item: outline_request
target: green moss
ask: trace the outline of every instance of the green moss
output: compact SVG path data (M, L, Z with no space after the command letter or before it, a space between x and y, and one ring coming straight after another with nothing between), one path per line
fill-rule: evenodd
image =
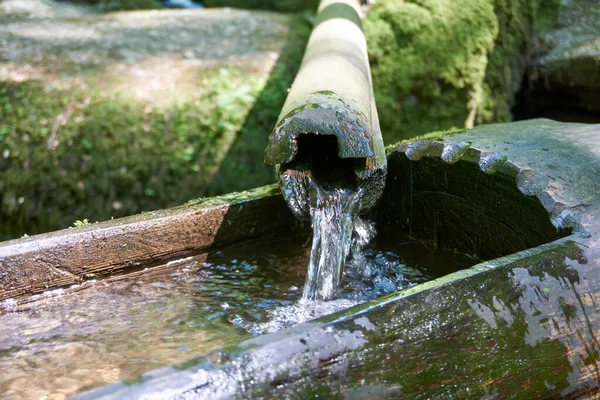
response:
M0 129L10 132L3 135L0 169L2 190L2 224L0 235L5 238L18 235L22 231L36 233L68 226L70 221L86 215L95 221L183 203L190 198L209 193L209 187L245 119L264 82L248 80L241 84L241 73L231 70L220 70L209 81L203 97L146 112L145 103L122 94L105 98L101 93L51 90L32 84L1 84L2 102ZM69 115L63 124L56 122L59 115ZM249 182L254 183L252 176L244 176ZM90 104L84 104L87 95Z
M515 87L520 86L527 61L527 55L531 40L535 34L535 22L539 1L519 0L494 0L495 11L500 29L500 33L493 50L488 56L489 60L483 87L483 91L478 108L475 122L479 124L493 122L503 122L512 120L511 109L514 105Z
M535 23L542 0L529 1L525 0L410 0L403 2L391 0L380 0L372 8L364 22L364 28L368 43L376 98L384 137L387 142L413 137L427 132L459 127L471 127L475 124L510 120L515 88L520 84L525 67L528 47L536 29Z
M396 147L401 144L422 140L434 140L439 141L444 139L444 137L461 133L466 132L466 129L462 128L451 128L446 130L432 132L414 137L406 139L400 141L386 146L386 151L392 150Z
M486 1L462 0L443 0L439 1L425 0L402 2L381 0L374 5L364 23L365 34L367 38L376 98L385 139L389 142L431 131L465 126L465 122L474 107L472 100L481 89L487 60L487 54L491 51L498 32L498 26L492 5Z
M270 196L279 195L280 191L277 184L271 184L240 192L234 192L219 196L207 197L189 200L186 204L176 208L184 208L192 206L197 207L197 206L204 207L210 207L228 204L241 203Z
M541 3L537 13L535 21L536 29L539 33L545 33L551 30L556 28L559 24L559 13L561 6L561 0L541 0Z

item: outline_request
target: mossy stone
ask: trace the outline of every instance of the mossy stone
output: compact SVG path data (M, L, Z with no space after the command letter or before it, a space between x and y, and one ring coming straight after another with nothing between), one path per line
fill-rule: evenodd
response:
M373 5L364 23L364 28L367 39L375 92L384 138L388 143L434 131L456 128L470 128L477 124L510 120L515 94L519 87L525 69L528 49L536 31L535 21L541 9L554 1L498 0L409 0L401 2L393 0L381 0ZM552 19L540 14L549 25L553 24Z

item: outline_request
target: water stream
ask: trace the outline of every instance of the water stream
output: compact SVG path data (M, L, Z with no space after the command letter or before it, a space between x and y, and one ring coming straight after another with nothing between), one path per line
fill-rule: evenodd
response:
M298 151L293 161L282 166L280 172L280 186L285 199L293 213L300 219L310 219L313 233L310 259L303 294L304 300L330 300L335 298L339 291L342 277L347 259L353 254L359 255L362 247L375 235L373 229L366 229L359 215L366 194L357 182L355 171L361 161L354 159L343 159L338 156L338 145L335 137L329 136L307 135L298 138ZM360 239L353 242L353 235Z
M310 259L307 272L307 276L303 295L304 299L313 300L317 299L326 300L332 299L338 291L346 260L350 252L352 235L357 217L355 213L357 197L349 190L335 188L325 194L311 211L313 234Z

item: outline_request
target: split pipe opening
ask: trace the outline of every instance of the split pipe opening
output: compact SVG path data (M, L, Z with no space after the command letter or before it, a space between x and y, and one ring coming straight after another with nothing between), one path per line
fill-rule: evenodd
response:
M360 197L359 213L363 213L372 207L380 197L384 187L387 164L373 92L366 42L362 29L360 15L360 4L358 0L323 0L320 4L316 21L308 43L300 69L291 88L265 152L265 165L276 165L284 198L296 216L301 219L310 219L309 211L315 200L310 190L316 185L319 189L332 182L357 191Z

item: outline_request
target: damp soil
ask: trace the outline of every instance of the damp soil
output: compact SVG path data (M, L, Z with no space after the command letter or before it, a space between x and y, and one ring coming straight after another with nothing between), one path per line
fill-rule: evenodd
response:
M10 301L0 302L0 391L4 399L61 399L85 390L122 380L133 379L143 372L178 363L228 347L252 336L273 331L346 308L391 292L403 289L475 264L478 260L449 251L434 251L431 244L410 237L392 228L377 226L378 236L365 250L365 260L371 272L368 279L346 275L337 300L325 302L301 300L310 252L310 237L301 231L280 233L208 253L199 254L140 271L78 286L46 292L23 304Z

